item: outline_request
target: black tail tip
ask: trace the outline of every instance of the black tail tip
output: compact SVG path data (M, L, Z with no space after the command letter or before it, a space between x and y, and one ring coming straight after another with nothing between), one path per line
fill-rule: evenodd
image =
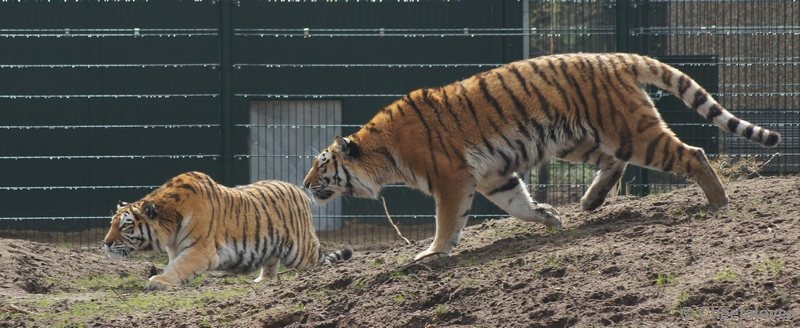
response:
M773 147L777 145L780 141L780 135L778 132L770 131L765 141L764 142L764 146L769 147Z
M352 257L353 253L354 252L350 249L344 248L346 249L342 249L341 252L342 260L348 260Z

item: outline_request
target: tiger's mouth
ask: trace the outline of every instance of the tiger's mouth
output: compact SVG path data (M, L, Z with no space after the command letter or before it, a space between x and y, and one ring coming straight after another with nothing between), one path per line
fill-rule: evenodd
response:
M109 258L117 260L123 259L131 255L135 248L123 242L113 242L109 244L104 244L103 250Z
M316 204L322 205L334 198L335 193L333 190L320 186L313 186L309 189L313 200Z
M320 190L311 191L314 201L321 205L327 202L333 198L334 193L332 190L324 189L320 189Z

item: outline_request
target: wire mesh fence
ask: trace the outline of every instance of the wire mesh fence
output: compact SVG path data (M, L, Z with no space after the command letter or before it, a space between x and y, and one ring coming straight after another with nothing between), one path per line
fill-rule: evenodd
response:
M0 172L0 226L0 237L28 239L85 248L96 247L104 235L116 200L137 200L178 173L197 169L223 181L225 166L234 173L226 184L235 185L263 179L285 180L300 185L317 151L327 146L335 135L351 134L383 107L414 89L442 85L520 58L567 52L634 52L654 56L690 74L736 116L782 133L782 144L776 149L764 149L723 131L686 108L677 98L656 89L648 89L666 121L684 142L704 148L712 159L723 154L730 158L754 156L765 164L762 175L796 174L800 166L800 3L785 1L492 1L478 2L360 3L232 2L226 0L215 2L89 2L51 3L28 1L0 4L0 48L12 50L0 53ZM398 242L380 202L341 198L328 206L315 208L315 226L322 241L361 244ZM594 177L596 167L553 160L524 175L536 200L562 206L579 200ZM433 200L402 185L391 185L384 190L390 214L407 238L420 239L432 236L435 228ZM640 195L665 192L688 184L682 177L629 166L621 192ZM472 222L505 216L499 209L479 197L470 217ZM231 64L222 63L220 41L226 35L232 37ZM222 6L229 5L235 18L228 30L220 20ZM230 88L223 87L223 73L231 75ZM220 118L226 106L231 112L230 122ZM230 130L230 145L223 141L224 129ZM229 91L230 105L220 98Z

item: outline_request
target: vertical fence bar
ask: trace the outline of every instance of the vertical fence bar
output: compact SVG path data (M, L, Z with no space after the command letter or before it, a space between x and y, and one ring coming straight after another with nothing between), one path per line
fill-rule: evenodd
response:
M232 147L232 132L233 126L231 122L233 93L232 82L232 59L233 47L232 42L234 33L232 16L233 14L232 7L235 0L219 0L220 10L219 40L220 71L220 114L221 170L222 184L228 186L233 186L232 171L233 158Z

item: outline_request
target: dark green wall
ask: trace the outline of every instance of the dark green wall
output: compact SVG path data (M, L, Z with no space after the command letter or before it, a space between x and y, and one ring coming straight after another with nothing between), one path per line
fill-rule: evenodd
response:
M0 2L0 27L6 35L0 41L0 126L95 126L91 128L0 129L0 175L0 187L33 187L33 190L0 190L0 217L106 217L118 199L135 200L150 192L148 188L90 188L94 186L157 186L178 173L191 170L204 171L219 181L221 173L219 40L220 2L163 1L149 2L22 2ZM291 3L243 1L233 8L233 62L237 64L270 64L293 63L322 64L419 64L428 63L445 64L504 63L522 58L522 36L409 37L399 36L369 37L318 37L322 29L408 29L521 28L521 3L516 1L484 1L401 3ZM266 98L241 96L247 94L404 94L418 88L443 85L491 67L408 68L368 67L275 68L237 65L233 76L232 124L248 124L249 101ZM391 188L385 192L392 214L433 214L433 200L407 188ZM395 97L347 97L343 97L343 124L363 124ZM296 29L309 27L312 37L243 36L247 29ZM346 214L383 214L382 206L374 201L349 199ZM248 130L237 126L233 130L232 153L242 155L248 152ZM240 184L248 182L247 160L233 160L233 183ZM206 127L128 128L120 125L211 125ZM475 213L500 212L484 200L477 202ZM73 220L65 226L49 224L41 228L79 229ZM15 36L14 29L40 29L25 36ZM48 186L77 186L81 189L41 190ZM108 64L148 64L153 66L103 67ZM53 159L49 156L85 156L89 158ZM131 37L134 28L139 28L143 36ZM127 155L135 158L94 158ZM7 159L16 156L33 156L38 158ZM17 65L45 65L23 68ZM172 155L197 155L192 158Z

